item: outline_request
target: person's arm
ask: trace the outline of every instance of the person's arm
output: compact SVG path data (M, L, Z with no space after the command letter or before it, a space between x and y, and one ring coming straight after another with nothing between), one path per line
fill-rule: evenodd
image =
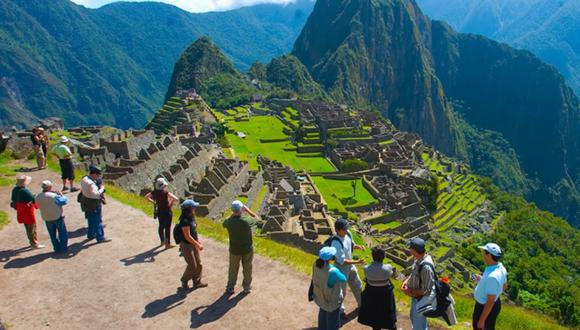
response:
M334 287L334 285L338 282L346 282L347 280L346 276L338 269L333 267L330 271L329 274L327 282L327 286L330 288Z
M150 202L155 204L155 200L152 199L152 193L150 192L148 193L144 196L146 200L148 200Z
M101 193L95 182L94 182L90 179L85 178L81 183L81 187L83 186L83 182L86 187L88 184L87 191L83 191L83 195L87 198L94 199L100 199L101 197ZM103 191L104 189L104 184L103 186Z
M169 208L172 208L175 203L179 200L177 196L171 193L168 193L169 201Z
M491 311L495 303L495 301L496 295L489 295L488 294L486 303L478 321L477 326L478 329L482 329L483 330L485 327L485 322Z
M184 226L183 225L182 230L184 237L184 239L191 243L193 245L199 250L202 251L203 249L203 245L199 242L194 239L191 235L190 229L189 226Z
M260 219L258 215L245 205L244 206L244 211L246 212L252 217L256 219Z

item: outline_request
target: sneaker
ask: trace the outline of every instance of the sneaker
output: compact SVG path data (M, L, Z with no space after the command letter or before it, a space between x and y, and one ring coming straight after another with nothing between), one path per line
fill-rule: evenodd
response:
M234 294L235 290L234 292L234 288L226 288L225 293L228 294Z
M203 288L208 286L208 284L204 282L200 282L202 281L199 282L195 284L194 283L193 289Z
M31 245L31 248L34 249L40 249L45 247L45 245L39 244L38 244Z

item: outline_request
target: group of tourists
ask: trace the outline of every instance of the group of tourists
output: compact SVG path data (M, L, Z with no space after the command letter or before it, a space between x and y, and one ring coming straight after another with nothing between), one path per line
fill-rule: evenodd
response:
M347 282L358 305L358 322L374 329L396 329L397 318L395 297L393 292L394 287L391 281L395 270L390 264L384 264L385 251L377 247L372 248L372 263L364 266L365 284L364 290L355 265L363 262L351 254L353 250L365 248L354 244L347 221L340 219L335 222L335 235L325 242L325 246L319 250L319 257L315 262L312 269L312 281L309 296L319 307L318 322L318 330L332 330L341 328L341 320L347 317L343 308ZM413 256L414 261L410 274L404 281L400 289L406 295L411 297L410 318L413 330L428 330L428 317L441 317L451 324L456 323L453 301L447 286L437 279L433 259L426 251L426 242L417 236L408 242L409 253ZM474 291L475 305L473 313L473 329L482 330L493 330L501 308L500 296L507 286L507 271L499 261L502 254L500 247L493 242L480 247L486 268L482 274L473 274L472 278L477 284ZM444 296L450 301L445 305Z

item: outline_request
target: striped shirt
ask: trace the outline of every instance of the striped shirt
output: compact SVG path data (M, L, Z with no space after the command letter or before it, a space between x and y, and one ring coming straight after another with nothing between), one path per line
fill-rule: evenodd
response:
M409 277L408 284L409 289L421 289L424 293L424 295L429 295L434 285L433 278L434 280L434 274L432 270L429 266L423 266L419 275L419 267L421 264L428 263L434 265L432 258L427 254L420 259L415 261L413 265L411 273Z

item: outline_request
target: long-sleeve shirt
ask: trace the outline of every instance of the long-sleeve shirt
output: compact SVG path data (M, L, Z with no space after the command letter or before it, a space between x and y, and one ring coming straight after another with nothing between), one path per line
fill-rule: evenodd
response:
M101 197L104 192L104 187L99 188L96 183L91 177L87 176L85 176L81 181L81 193L82 193L84 197L91 199L101 199Z
M383 264L380 262L373 261L371 264L364 267L364 271L366 276L366 280L369 285L378 287L383 286L388 286L389 280L393 274L393 269L391 265L387 264Z
M48 222L53 221L59 220L63 215L63 211L62 206L66 204L68 200L66 196L61 196L53 192L42 192L36 196L36 203L38 204L43 221L44 220Z
M432 269L428 266L423 265L421 268L421 264L428 263L434 265L432 258L427 254L420 259L415 261L408 281L408 287L411 289L421 289L424 293L424 295L429 295L434 287L434 274ZM421 270L419 273L419 268Z

